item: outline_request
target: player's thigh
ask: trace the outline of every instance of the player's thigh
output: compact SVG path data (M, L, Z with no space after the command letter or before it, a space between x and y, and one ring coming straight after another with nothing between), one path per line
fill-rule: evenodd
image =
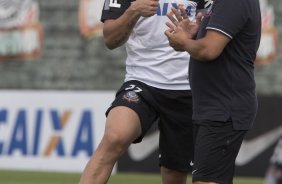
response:
M117 134L123 140L129 141L131 143L136 143L140 142L154 122L156 121L158 115L152 106L151 103L154 99L149 90L147 85L141 82L137 81L126 81L121 87L116 94L116 97L112 104L109 108L106 113L107 117L106 132L113 132Z
M138 132L131 132L135 139L131 142L136 143L141 142L143 138L150 128L156 121L158 117L158 114L152 104L154 104L154 97L151 93L149 86L139 81L131 80L133 81L128 81L124 83L118 91L116 97L111 106L106 113L106 115L114 108L122 106L123 107L127 107L130 114L135 116L128 117L127 115L123 116L119 112L115 114L115 117L126 118L121 120L127 123L123 123L130 126L126 130L131 130L138 125ZM139 119L137 125L136 123L137 116ZM125 135L129 135L129 131L128 133ZM135 112L133 114L130 112ZM130 124L130 122L133 123L134 124ZM126 111L121 111L124 112Z
M107 118L105 129L105 135L112 138L117 140L124 144L128 144L135 140L136 138L140 136L141 132L141 126L139 117L137 113L133 110L125 106L116 106L109 111Z

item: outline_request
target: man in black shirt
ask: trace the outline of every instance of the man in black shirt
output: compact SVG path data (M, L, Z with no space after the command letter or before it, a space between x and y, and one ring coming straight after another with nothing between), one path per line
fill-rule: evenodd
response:
M205 14L199 15L196 22L192 22L187 19L183 9L181 15L174 8L168 16L173 23L166 23L169 28L165 33L172 47L178 51L187 51L191 56L189 71L189 77L192 91L193 101L193 119L196 129L193 173L193 182L198 184L209 183L231 184L234 173L235 161L242 142L247 130L251 128L257 111L257 100L255 91L254 70L254 62L259 45L261 32L261 16L259 4L259 0L214 0L213 4Z

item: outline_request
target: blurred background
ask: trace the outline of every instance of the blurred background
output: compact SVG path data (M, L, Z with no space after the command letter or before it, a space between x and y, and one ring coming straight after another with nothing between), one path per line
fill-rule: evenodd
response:
M101 29L103 25L99 21L104 0L0 0L0 165L0 169L15 170L77 172L81 172L90 156L95 150L103 134L105 118L104 113L114 97L115 92L120 86L124 78L125 49L123 46L114 50L109 50L104 46ZM259 104L258 114L254 127L247 135L236 161L236 176L274 177L273 171L281 173L275 175L282 177L282 140L278 143L282 136L282 6L282 0L261 0L262 24L262 38L255 66L255 74ZM114 173L124 172L158 173L158 131L154 126L147 137L149 141L131 147L120 160L117 164Z

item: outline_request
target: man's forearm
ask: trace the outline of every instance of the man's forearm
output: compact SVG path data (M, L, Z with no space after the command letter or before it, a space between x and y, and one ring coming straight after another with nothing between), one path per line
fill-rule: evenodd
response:
M210 58L209 50L205 44L204 44L203 40L199 40L187 39L185 40L184 41L184 50L185 50L194 58L200 61L208 61L212 59L213 58Z
M127 11L125 11L123 15L117 19L113 20L108 20L105 22L103 31L105 44L110 49L114 49L124 44L128 39L136 23L140 17L141 16L129 8Z

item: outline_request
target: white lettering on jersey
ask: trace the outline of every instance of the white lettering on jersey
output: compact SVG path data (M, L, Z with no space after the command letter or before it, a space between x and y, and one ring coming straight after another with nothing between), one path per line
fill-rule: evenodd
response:
M109 5L110 7L119 8L121 7L121 4L118 3L117 0L110 0L110 4Z
M206 8L213 4L213 0L205 0L205 4L204 8Z

